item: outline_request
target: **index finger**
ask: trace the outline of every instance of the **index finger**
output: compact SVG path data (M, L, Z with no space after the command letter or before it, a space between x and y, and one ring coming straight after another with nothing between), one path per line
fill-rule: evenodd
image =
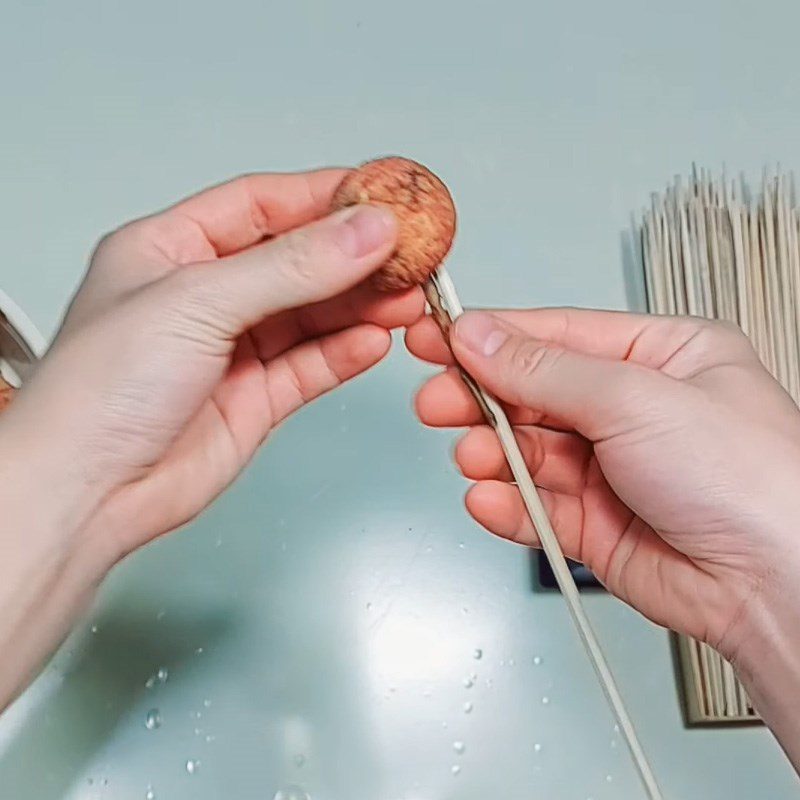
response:
M620 360L637 360L636 343L641 340L646 330L663 320L657 317L635 313L568 308L544 308L525 310L491 310L491 313L505 320L537 340L594 356ZM453 358L442 338L438 328L430 317L426 317L407 330L406 343L412 354L424 360L439 364L453 364Z
M199 252L212 250L219 257L232 254L255 244L267 238L305 224L323 216L328 212L333 194L346 173L345 169L327 169L310 172L277 174L261 173L244 175L196 194L170 207L154 217L164 225L164 234L169 237L174 229L181 240L180 252L186 252L189 260L195 260Z

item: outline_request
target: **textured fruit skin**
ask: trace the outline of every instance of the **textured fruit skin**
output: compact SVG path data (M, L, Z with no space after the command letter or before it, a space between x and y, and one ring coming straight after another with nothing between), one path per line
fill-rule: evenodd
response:
M337 210L360 203L390 207L398 222L397 247L387 262L373 277L374 285L381 290L395 291L424 283L446 256L451 247L456 228L456 213L452 198L445 184L426 167L409 159L398 157L389 157L368 162L347 174L334 194L331 210Z

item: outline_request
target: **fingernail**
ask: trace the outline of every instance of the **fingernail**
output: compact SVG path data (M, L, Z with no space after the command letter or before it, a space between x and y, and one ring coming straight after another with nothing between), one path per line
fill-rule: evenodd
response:
M381 207L369 205L357 205L341 213L336 235L343 251L354 258L359 258L369 254L386 244L394 235L396 224L394 215L387 209Z
M496 320L491 314L483 312L468 312L457 319L455 326L456 337L470 350L484 356L493 356L508 338L508 334L500 328Z

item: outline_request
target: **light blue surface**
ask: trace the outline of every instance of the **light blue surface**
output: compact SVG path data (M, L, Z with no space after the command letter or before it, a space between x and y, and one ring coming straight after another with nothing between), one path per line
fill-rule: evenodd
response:
M0 27L0 214L3 249L0 284L50 333L99 233L237 172L347 163L394 151L428 162L447 180L459 204L460 233L450 266L466 302L485 304L567 304L626 307L621 234L652 192L692 163L755 171L766 161L797 167L800 96L796 59L800 6L792 2L546 3L366 2L58 2L5 2ZM422 430L412 417L410 396L427 371L399 350L374 373L301 413L282 428L236 487L188 530L150 547L116 569L87 622L23 699L0 720L0 798L44 800L142 799L151 784L156 798L270 800L281 787L299 784L316 800L600 800L642 797L632 767L558 597L533 594L527 553L483 534L461 510L462 483L448 460L451 434ZM609 598L591 597L589 607L668 799L778 800L796 796L799 784L764 730L685 731L680 720L667 637ZM169 670L167 682L144 687L160 666ZM162 727L147 731L145 718L158 707Z

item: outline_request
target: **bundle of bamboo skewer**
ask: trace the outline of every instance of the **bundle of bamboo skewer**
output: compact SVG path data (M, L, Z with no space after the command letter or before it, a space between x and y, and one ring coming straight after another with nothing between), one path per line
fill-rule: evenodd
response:
M736 322L749 337L764 364L788 391L796 403L800 402L800 209L796 204L794 175L764 173L759 191L753 193L744 179L715 178L708 172L695 170L687 183L678 178L660 195L655 193L642 221L641 244L649 311L662 314L687 314ZM755 722L759 719L730 665L708 646L685 637L677 637L687 720L692 723Z
M795 204L794 175L764 175L760 193L754 197L743 177L739 181L715 180L706 171L696 172L686 185L678 177L663 195L653 195L651 208L645 211L642 234L642 246L649 309L655 313L696 315L735 322L749 335L761 359L796 401L800 398L800 370L798 340L800 333L800 211Z

